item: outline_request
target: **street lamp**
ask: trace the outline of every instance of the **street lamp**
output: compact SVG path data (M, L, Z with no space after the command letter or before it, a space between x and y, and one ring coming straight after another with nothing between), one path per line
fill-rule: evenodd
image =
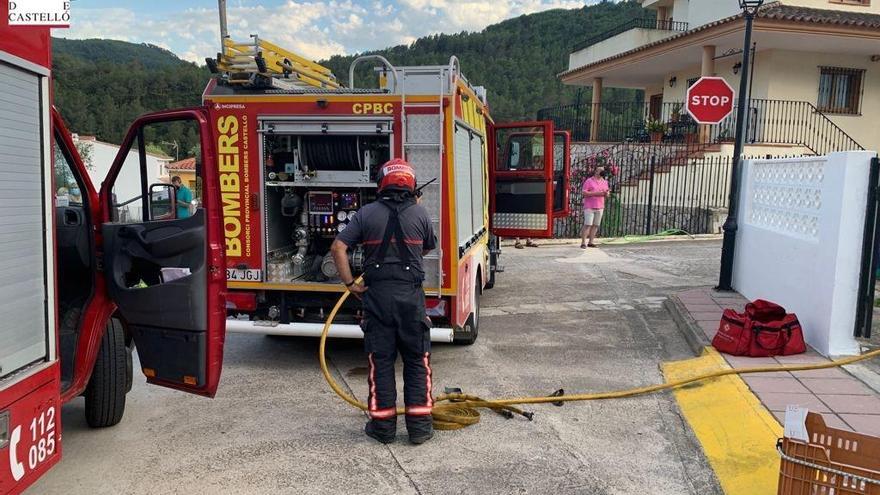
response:
M168 141L161 141L161 145L162 144L168 145L173 147L175 151L175 161L179 161L179 143L175 140L170 142Z
M738 0L745 19L745 29L742 56L736 121L735 143L731 170L728 214L723 227L723 239L719 280L716 290L725 291L732 291L732 278L736 239L739 198L741 159L744 145L746 107L748 106L747 95L747 88L750 70L751 40L753 20L764 0Z

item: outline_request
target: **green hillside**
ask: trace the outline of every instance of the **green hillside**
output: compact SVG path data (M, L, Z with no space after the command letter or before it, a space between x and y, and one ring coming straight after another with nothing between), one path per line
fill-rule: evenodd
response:
M640 5L633 1L604 2L572 10L556 9L514 18L492 25L477 33L442 34L420 38L410 46L400 46L365 53L384 55L394 65L446 64L453 53L459 58L463 72L472 84L486 86L492 114L496 121L534 118L538 108L574 101L577 88L563 85L555 75L567 69L568 55L573 45L635 17L644 15ZM321 62L331 68L338 77L347 79L349 65L356 55L348 56L336 56ZM605 92L605 101L632 99L632 92L611 89Z
M53 56L68 55L72 57L84 59L97 63L128 63L137 60L144 68L153 69L176 67L181 64L181 60L172 52L163 48L146 43L142 44L135 44L122 41L101 39L71 40L61 38L53 38Z
M572 10L551 10L510 19L488 27L481 32L435 35L421 38L408 46L398 46L370 53L381 53L396 65L445 64L453 53L459 57L463 72L473 84L486 86L493 116L497 121L533 118L539 108L573 100L577 89L561 85L555 75L567 68L567 56L572 45L643 13L636 2L628 0L620 2L604 2ZM53 39L55 102L73 132L97 135L100 140L119 143L133 118L145 112L199 104L202 91L210 75L206 68L181 60L171 52L151 44L136 44L111 40L79 40ZM321 62L330 67L340 79L347 78L348 66L354 56L336 56ZM632 92L612 89L606 93L606 101L632 99ZM190 139L186 136L165 136L166 140L182 140L181 150L188 149ZM364 74L370 71L364 63Z
M113 143L120 143L131 122L143 113L170 108L198 105L203 88L210 75L207 69L181 60L169 51L147 44L135 44L110 40L75 40L53 39L53 62L55 93L55 103L72 132L95 135L101 140ZM181 150L187 150L196 144L194 136L160 136L164 140L181 142ZM169 148L165 153L175 156Z

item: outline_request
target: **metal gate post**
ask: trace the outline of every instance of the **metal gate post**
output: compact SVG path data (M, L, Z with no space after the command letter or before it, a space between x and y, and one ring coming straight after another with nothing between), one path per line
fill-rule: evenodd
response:
M863 240L859 292L854 333L855 337L870 338L871 332L875 292L875 280L878 263L877 249L880 244L880 215L878 215L878 191L880 185L880 159L875 156L871 162L869 174L869 183Z
M644 235L651 235L652 219L654 183L655 175L655 168L656 156L652 155L650 160L649 171L649 183L646 218L645 229Z

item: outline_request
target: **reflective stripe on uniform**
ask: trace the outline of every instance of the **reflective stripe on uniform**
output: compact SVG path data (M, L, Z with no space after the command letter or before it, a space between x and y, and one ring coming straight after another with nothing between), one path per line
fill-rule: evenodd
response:
M406 406L406 414L412 416L417 416L432 415L432 408L429 404L428 406Z
M373 419L385 419L392 418L396 416L396 407L390 407L390 408L371 410L368 411L369 416Z
M432 386L432 370L430 366L430 352L425 352L423 358L423 363L425 367L426 371L426 403L429 408L433 405Z
M368 406L370 411L378 410L376 395L375 372L375 367L373 359L373 353L368 353L369 373L368 377L369 393L369 404Z

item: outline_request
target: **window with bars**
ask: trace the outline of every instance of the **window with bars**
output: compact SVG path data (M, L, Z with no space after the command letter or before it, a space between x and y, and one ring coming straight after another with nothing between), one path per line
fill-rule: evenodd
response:
M859 69L832 67L820 67L820 75L817 108L823 112L845 114L860 114L862 83L865 70Z

